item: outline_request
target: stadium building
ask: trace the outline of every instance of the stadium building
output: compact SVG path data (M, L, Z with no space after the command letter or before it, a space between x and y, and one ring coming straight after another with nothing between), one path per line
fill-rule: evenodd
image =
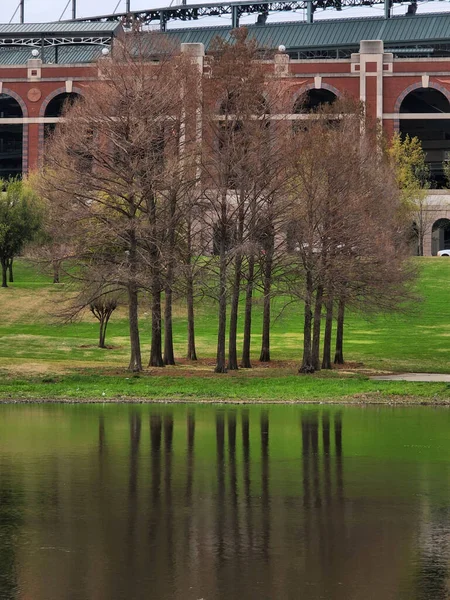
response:
M417 15L413 9L409 15L386 18L357 18L268 24L258 18L258 24L249 27L249 35L257 39L261 47L279 49L267 63L267 67L290 91L283 114L293 115L345 94L365 102L367 113L380 121L388 136L397 131L421 138L430 169L433 189L428 192L427 213L430 224L425 243L425 254L436 254L439 249L450 248L450 196L442 164L450 158L450 13ZM43 159L45 137L61 117L62 106L67 99L79 95L97 79L97 60L108 53L116 37L124 34L123 23L114 19L100 18L90 21L74 21L40 24L27 23L0 25L0 177L22 176L39 166ZM229 38L231 27L191 27L182 29L169 29L165 34L177 44L197 44L188 48L196 54L201 68L207 69L209 47L216 36Z

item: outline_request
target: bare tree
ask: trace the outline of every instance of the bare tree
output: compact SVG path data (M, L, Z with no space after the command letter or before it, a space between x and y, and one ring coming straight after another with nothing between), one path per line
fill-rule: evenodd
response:
M98 346L103 349L106 348L106 332L109 321L112 314L116 309L118 305L118 300L117 296L105 294L91 301L89 305L90 310L94 316L99 322L100 327L99 336L99 342Z
M46 167L40 187L43 195L69 197L83 210L83 226L89 234L89 246L82 249L84 259L101 263L103 281L127 291L131 352L129 368L134 371L142 370L138 314L139 290L151 290L153 298L152 334L157 340L160 329L160 294L163 286L160 243L163 227L158 218L166 213L161 207L160 190L164 188L164 166L167 131L179 127L183 102L179 82L190 69L190 61L176 55L161 36L151 34L127 37L116 41L112 58L102 59L99 63L99 81L85 90L83 99L67 110L64 121L57 129L46 151Z
M208 83L205 105L205 131L203 151L203 195L207 202L214 239L213 245L217 260L218 335L216 372L238 369L237 335L240 298L245 283L244 344L241 365L250 367L251 313L255 280L255 266L260 255L271 244L269 226L265 229L264 249L256 229L263 221L259 214L274 200L278 171L276 122L271 120L273 102L277 93L262 63L257 61L261 51L253 41L248 39L246 28L233 31L233 43L217 41L212 50L211 78ZM228 299L230 303L228 349L227 363L225 339ZM267 256L270 261L270 250Z
M294 217L297 224L297 250L299 269L305 276L298 275L296 282L305 281L299 290L305 304L303 358L300 372L309 373L321 368L319 356L321 333L322 309L326 305L325 349L322 364L328 369L331 365L331 337L334 302L338 303L338 321L336 362L343 361L342 341L345 306L356 306L365 311L386 309L395 305L395 299L404 298L404 286L408 278L407 271L403 269L404 249L399 221L400 200L392 170L381 150L378 154L373 152L376 142L374 134L364 121L359 107L345 100L330 107L324 107L312 115L306 126L294 134L294 144L298 144L293 163L292 180L292 193L295 198Z

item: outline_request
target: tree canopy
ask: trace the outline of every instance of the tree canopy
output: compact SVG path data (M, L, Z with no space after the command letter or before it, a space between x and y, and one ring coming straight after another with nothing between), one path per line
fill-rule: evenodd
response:
M7 287L7 271L13 259L21 253L25 244L33 239L40 228L42 217L42 211L37 197L25 181L13 180L5 184L5 191L0 196L0 261L2 269L2 287Z

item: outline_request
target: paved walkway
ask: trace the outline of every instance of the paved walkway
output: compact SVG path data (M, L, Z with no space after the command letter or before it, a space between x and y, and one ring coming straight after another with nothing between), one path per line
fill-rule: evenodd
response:
M425 382L450 382L450 374L417 373L406 373L402 374L388 375L378 376L374 376L370 379L377 380L400 381Z

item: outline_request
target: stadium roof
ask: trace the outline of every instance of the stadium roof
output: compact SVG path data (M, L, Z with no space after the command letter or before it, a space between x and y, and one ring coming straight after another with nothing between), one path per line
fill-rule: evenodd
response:
M22 23L0 24L0 37L8 37L12 36L17 37L25 36L56 35L74 35L78 34L82 35L98 33L112 33L122 28L119 22L62 21L57 22L41 23Z
M450 13L400 16L385 19L380 17L319 20L312 23L292 22L248 26L249 35L257 40L262 47L275 48L283 44L289 52L299 52L301 56L318 55L313 52L341 49L356 52L361 40L383 40L387 50L397 48L400 54L402 48L410 48L413 56L415 48L420 56L419 50L428 47L427 51L436 56L435 50L440 46L449 48L445 51L450 57ZM102 48L111 44L112 40L122 28L118 22L95 22L68 21L52 23L0 25L0 65L24 65L31 56L31 49L37 48L44 63L72 64L94 62L101 54ZM229 40L232 27L209 27L191 28L171 29L164 34L177 43L203 43L207 51L216 36Z
M358 48L361 40L384 40L385 46L402 45L414 45L450 43L450 13L393 17L389 19L379 18L356 18L321 20L310 24L303 22L279 23L248 27L250 35L256 39L264 47L277 47L282 44L289 50L323 49L332 48ZM231 27L206 27L201 28L171 29L165 34L181 43L203 43L207 50L215 36L230 39Z
M95 61L101 54L102 49L111 45L113 38L123 29L119 22L93 22L67 21L62 22L31 24L33 23L0 24L0 65L24 65L32 56L31 52L35 49L39 52L38 56L47 64L65 64L88 63Z

